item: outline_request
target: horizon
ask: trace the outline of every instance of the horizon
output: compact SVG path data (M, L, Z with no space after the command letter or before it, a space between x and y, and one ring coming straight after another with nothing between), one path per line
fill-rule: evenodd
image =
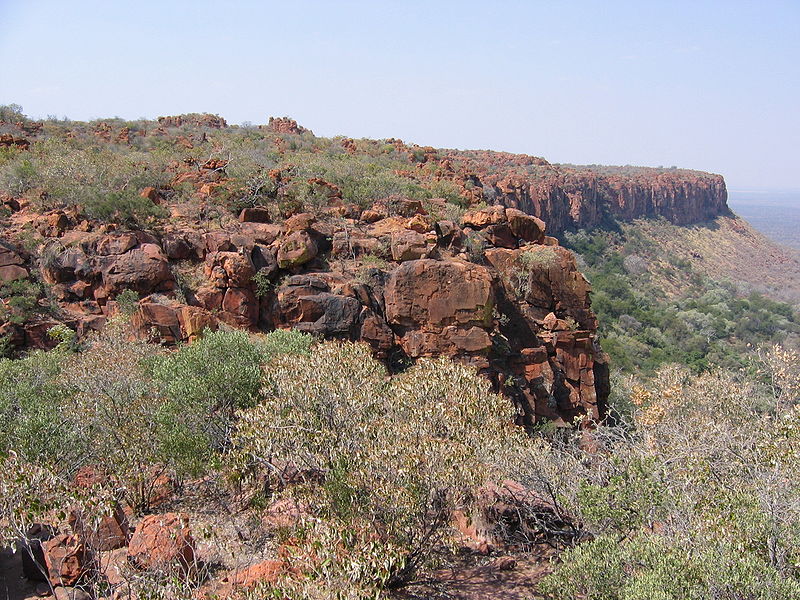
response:
M24 59L0 64L0 104L18 103L33 119L56 115L84 121L116 115L128 120L191 112L217 113L233 123L264 122L268 115L289 115L318 135L381 139L393 137L426 146L461 149L487 149L540 156L553 163L663 166L722 173L731 191L800 191L795 157L800 141L800 118L794 106L800 91L800 74L794 66L800 56L800 4L774 1L755 7L742 2L674 3L644 6L634 2L580 2L567 7L542 3L504 2L499 9L479 2L440 2L434 5L346 2L335 5L304 0L290 6L245 1L223 9L210 2L172 2L162 6L149 0L130 7L83 0L67 5L49 0L40 2L3 2L0 7L0 49Z

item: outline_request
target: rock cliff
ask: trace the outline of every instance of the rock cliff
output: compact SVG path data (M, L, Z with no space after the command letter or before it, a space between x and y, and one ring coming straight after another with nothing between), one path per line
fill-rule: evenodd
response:
M485 151L445 151L444 158L435 158L438 176L455 181L472 200L513 207L541 218L548 224L550 232L556 234L568 229L596 227L611 219L631 220L637 218L660 217L679 225L703 222L728 213L726 185L722 176L703 172L675 168L615 167L556 165L537 157Z
M0 282L4 295L0 309L0 340L13 351L54 345L46 330L63 322L84 336L138 297L131 321L139 335L168 345L193 339L205 329L227 325L257 332L290 327L318 336L363 341L394 371L419 358L444 355L473 365L518 403L520 421L530 426L539 418L567 422L578 416L604 417L609 368L596 340L597 323L590 307L590 286L577 269L573 256L552 237L569 228L596 226L611 218L662 217L676 224L699 222L727 212L725 183L720 176L688 170L556 165L536 157L498 152L441 150L390 140L319 139L288 117L270 120L267 126L237 128L215 115L190 114L138 122L0 123L0 145L9 156L9 187L0 190Z
M416 201L404 201L400 212L411 216L387 216L376 221L301 213L278 224L243 221L226 230L191 227L175 228L158 236L142 231L124 231L105 226L78 231L71 215L57 212L35 218L46 236L37 261L8 239L0 244L3 277L9 281L26 280L33 271L44 280L59 313L18 323L7 319L1 330L16 347L47 347L46 329L62 321L82 334L100 327L119 310L122 293L131 289L141 297L130 319L139 336L167 344L193 339L205 329L226 325L255 331L292 328L322 337L364 341L395 371L421 357L448 356L474 366L517 402L520 422L529 426L543 417L565 423L583 414L595 420L604 416L608 379L606 360L596 341L596 322L589 303L590 286L577 269L572 254L544 235L545 223L520 211L497 206L465 213L461 223L433 220ZM23 208L13 218L28 218Z

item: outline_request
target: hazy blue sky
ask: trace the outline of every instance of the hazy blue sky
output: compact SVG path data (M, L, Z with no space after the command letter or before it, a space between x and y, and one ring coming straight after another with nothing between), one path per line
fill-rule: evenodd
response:
M232 122L264 123L270 115L289 115L321 135L345 134L354 137L398 137L411 142L442 147L498 149L539 155L556 162L681 166L723 173L731 189L800 188L800 1L772 2L635 1L627 2L402 1L180 2L160 1L0 0L0 103L19 103L30 116L65 115L73 119L150 117L187 112L216 112Z

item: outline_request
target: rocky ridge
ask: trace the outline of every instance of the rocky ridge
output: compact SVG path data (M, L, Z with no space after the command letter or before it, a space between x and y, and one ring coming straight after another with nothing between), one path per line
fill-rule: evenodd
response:
M167 344L191 340L207 329L227 325L256 332L289 327L321 337L364 341L395 371L419 357L448 356L476 367L518 402L521 422L530 425L540 417L567 422L580 415L602 418L607 390L607 365L594 336L597 324L589 303L590 287L575 265L574 256L545 234L545 223L516 209L497 206L467 212L460 223L433 219L417 201L399 200L392 216L380 202L367 211L370 223L355 215L298 213L281 224L265 223L250 211L242 211L241 220L225 230L185 225L171 227L159 235L76 222L78 215L58 211L38 216L24 208L11 216L16 229L34 223L45 239L37 262L6 235L0 247L4 280L24 279L37 270L58 307L59 315L3 324L0 332L20 349L53 345L45 331L62 321L82 335L99 328L120 309L119 296L131 289L141 298L130 320L140 336Z
M544 418L566 423L581 415L603 418L609 371L596 339L597 322L590 308L590 286L578 270L573 256L551 236L569 228L597 226L609 218L662 217L680 225L727 213L725 182L717 175L675 169L607 168L554 165L536 157L498 152L437 150L392 139L379 142L339 138L326 142L343 154L387 153L407 166L391 174L429 191L444 183L471 209L454 216L452 199L432 198L424 202L395 194L367 206L350 201L339 183L320 177L302 178L292 164L268 171L279 212L257 202L214 223L209 217L218 198L241 192L227 172L230 161L215 136L231 127L219 116L194 114L159 118L140 127L98 121L58 135L83 136L114 151L134 145L169 144L194 156L168 163L169 185L142 188L140 196L171 215L155 227L126 227L85 217L79 205L49 212L28 197L6 194L2 199L6 216L0 238L0 281L42 281L54 311L21 321L8 304L0 332L14 350L52 346L47 329L63 322L82 335L101 326L120 309L119 297L130 290L140 298L131 320L140 335L168 345L193 339L205 329L227 325L255 332L290 327L322 337L364 341L395 371L417 358L444 355L473 365L515 400L526 426ZM274 118L254 131L281 156L304 144L319 153L313 133L288 118ZM3 144L23 153L48 134L48 126L28 121L3 125ZM286 191L298 181L316 191L316 205L280 204ZM191 202L175 201L178 190L191 190ZM37 246L32 249L29 237L35 232Z

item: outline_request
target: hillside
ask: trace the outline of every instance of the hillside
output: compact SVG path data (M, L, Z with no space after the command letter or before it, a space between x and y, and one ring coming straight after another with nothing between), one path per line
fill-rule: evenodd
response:
M0 341L0 455L0 546L21 549L0 553L0 583L8 597L211 599L301 598L351 600L402 598L696 599L740 597L791 600L800 594L798 459L798 354L778 346L754 356L748 346L787 341L800 330L793 307L750 292L794 293L779 281L797 264L728 213L723 178L691 170L559 165L529 155L425 148L395 140L320 138L286 117L259 126L233 127L216 115L181 115L150 121L32 122L11 106L0 109Z
M2 184L5 190L4 257L6 321L2 330L10 350L53 345L44 332L62 321L82 334L100 327L119 308L118 296L131 293L140 306L133 318L143 336L154 327L161 342L172 343L194 338L202 329L223 323L256 331L288 326L327 337L368 340L377 355L391 365L422 356L444 355L462 358L489 374L500 386L504 381L527 382L510 386L528 424L540 415L573 417L576 411L602 417L607 386L604 361L593 343L596 324L589 307L589 288L554 238L544 236L577 225L592 226L610 218L659 215L680 223L726 211L724 182L717 176L682 170L556 166L536 157L490 152L465 152L419 147L401 142L319 138L289 119L271 119L267 126L235 128L213 114L164 117L155 122L31 122L20 114L4 114ZM449 286L452 279L474 281L462 289ZM418 296L429 298L427 306L419 305Z
M611 357L611 365L628 373L651 373L660 366L674 363L687 365L699 371L715 367L738 369L749 367L754 349L771 344L798 345L800 326L797 304L799 263L792 250L775 244L753 230L746 222L734 217L721 216L712 221L679 227L664 220L641 219L609 228L564 233L563 243L577 254L578 264L593 286L592 305L599 319L601 344Z

